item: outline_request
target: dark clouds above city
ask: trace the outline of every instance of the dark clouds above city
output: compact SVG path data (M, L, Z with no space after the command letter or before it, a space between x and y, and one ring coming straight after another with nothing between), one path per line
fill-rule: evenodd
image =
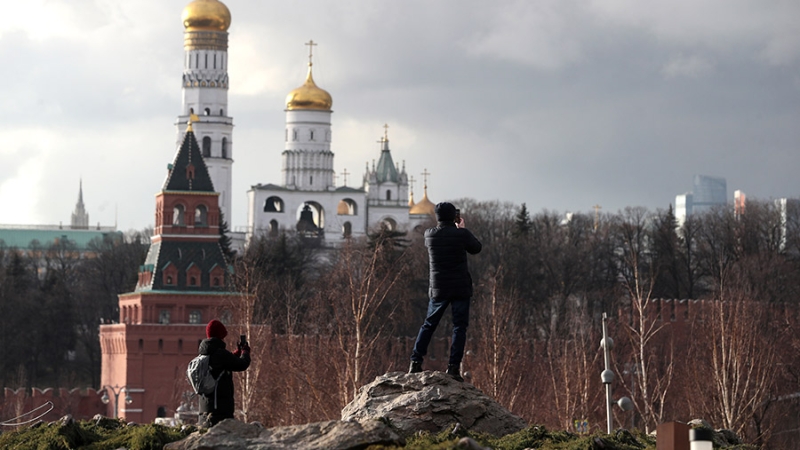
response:
M285 95L304 81L308 39L318 42L314 58L314 81L333 95L333 145L336 172L349 171L348 186L359 185L366 163L379 158L379 139L387 122L392 155L415 179L415 198L422 196L422 170L430 171L429 196L434 201L463 198L527 203L530 210L589 211L598 203L608 213L630 206L666 209L678 194L691 190L694 173L726 177L730 199L735 188L757 199L800 196L800 37L800 4L796 1L755 1L727 0L652 2L629 0L577 1L270 1L227 0L232 17L229 42L229 113L233 118L233 229L246 225L246 190L258 183L281 183ZM31 0L15 4L15 13L0 18L0 158L0 223L69 223L81 177L91 222L137 230L154 223L154 201L175 151L176 119L180 111L184 37L180 14L188 1Z

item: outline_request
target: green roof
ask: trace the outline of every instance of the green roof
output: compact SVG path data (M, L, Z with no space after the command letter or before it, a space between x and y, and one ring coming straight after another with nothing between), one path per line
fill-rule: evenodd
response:
M84 251L89 249L89 243L95 239L103 239L107 236L115 240L122 240L123 236L122 232L118 231L97 230L47 229L0 228L0 246L7 248L13 248L29 250L35 247L34 242L38 242L39 247L45 248L63 241L65 239L75 245L79 251Z

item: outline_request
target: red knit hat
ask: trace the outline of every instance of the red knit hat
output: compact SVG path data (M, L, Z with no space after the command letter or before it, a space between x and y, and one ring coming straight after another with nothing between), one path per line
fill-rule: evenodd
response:
M207 325L206 330L207 337L210 338L215 337L220 339L224 339L227 335L227 330L223 323L216 319L212 319Z

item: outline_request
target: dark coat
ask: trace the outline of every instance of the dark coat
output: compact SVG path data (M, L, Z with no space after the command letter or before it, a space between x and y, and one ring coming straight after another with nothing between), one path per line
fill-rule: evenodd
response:
M454 222L439 222L438 226L425 231L425 244L428 249L430 272L429 297L442 300L451 299L469 299L473 293L472 280L468 270L467 253L476 254L481 251L482 245L470 231L464 228L457 228Z
M211 373L215 378L219 377L216 390L216 409L214 408L215 400L214 393L199 396L199 412L204 413L212 413L218 420L234 417L234 389L232 372L246 370L251 362L249 354L243 354L238 357L227 350L224 341L218 338L210 338L202 340L199 347L199 355L210 355L209 365L211 369Z

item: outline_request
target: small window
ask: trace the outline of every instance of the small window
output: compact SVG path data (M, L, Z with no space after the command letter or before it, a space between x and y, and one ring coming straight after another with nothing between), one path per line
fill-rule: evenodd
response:
M297 141L298 137L298 133L296 129L293 129L293 141Z
M189 114L191 114L189 115L194 114L194 110L193 108L189 108Z
M224 137L223 136L221 143L221 158L227 158L227 139Z
M310 140L313 141L314 139L314 130L310 130Z
M308 184L313 185L313 176L310 176L310 183Z
M206 116L210 116L211 114L210 108L205 108L204 111L204 115Z
M216 276L213 280L213 286L218 287L220 286L220 279L217 277Z
M386 193L386 199L387 201L391 200L391 190L387 190Z
M194 226L208 226L207 219L207 209L205 205L200 205L195 209Z
M173 277L171 275L167 275L166 278L165 284L170 285L174 284L173 283Z
M163 339L159 339L158 342L158 350L160 354L163 350Z
M273 237L278 236L279 226L278 222L274 219L270 221L269 226L269 235Z
M190 286L195 286L197 285L197 281L196 277L192 276L191 278L190 276Z
M189 315L189 323L192 324L201 324L202 322L202 315L200 310L192 310Z
M219 114L220 116L224 116L224 110L222 109L220 109L220 113Z
M352 236L352 226L350 222L345 222L343 226L343 237L348 238Z
M203 157L211 157L211 138L207 136L202 139L202 153Z
M138 342L138 351L141 352L143 351L143 339L139 339Z
M170 322L170 310L164 309L162 309L159 314L159 324L169 324Z
M184 206L179 204L173 208L173 225L178 226L185 226L185 217L184 219L185 210Z

